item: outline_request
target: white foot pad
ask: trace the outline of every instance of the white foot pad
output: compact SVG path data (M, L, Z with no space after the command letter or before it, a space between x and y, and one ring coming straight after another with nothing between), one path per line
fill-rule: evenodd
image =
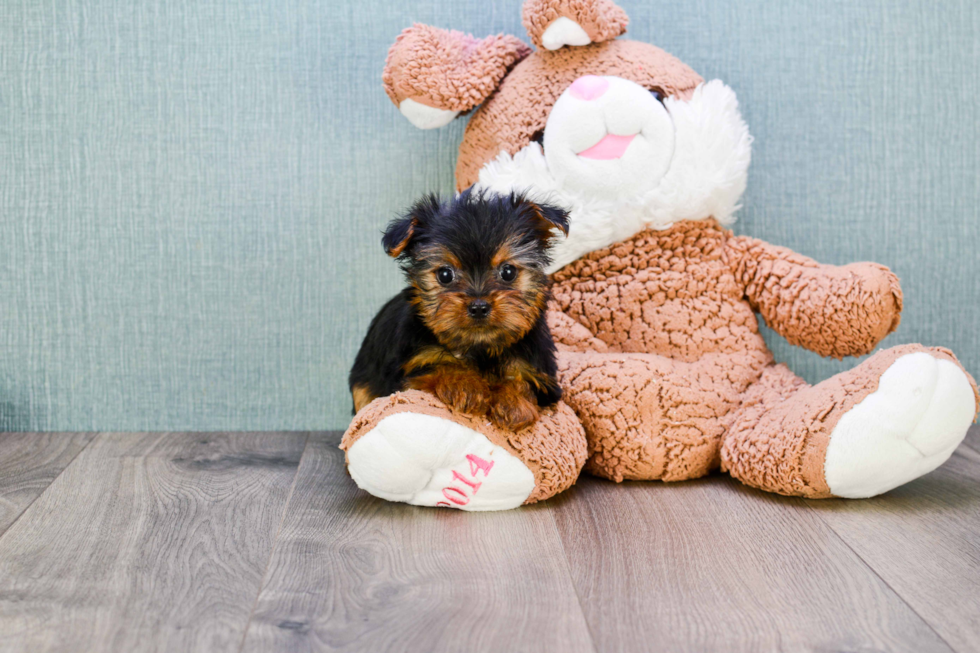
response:
M962 370L951 362L937 359L923 351L899 357L881 376L878 389L845 414L833 430L826 454L825 477L831 492L837 496L848 498L866 498L881 494L932 471L946 461L962 441L975 415L975 397L971 386Z
M486 511L510 509L522 505L535 487L534 474L519 460L503 448L493 444L482 434L451 421L426 415L403 412L385 417L376 427L356 441L347 452L350 474L360 488L379 498L423 506L440 506L472 511Z

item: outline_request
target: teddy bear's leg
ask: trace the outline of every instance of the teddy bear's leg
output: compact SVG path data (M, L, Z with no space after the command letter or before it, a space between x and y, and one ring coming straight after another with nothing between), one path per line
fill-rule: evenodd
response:
M929 472L946 461L964 437L977 412L976 383L948 350L907 344L879 352L856 367L810 388L782 365L767 368L761 380L745 393L745 402L736 414L722 446L722 467L745 484L781 494L817 498L831 497L862 498L879 495Z
M586 443L581 425L569 407L561 403L544 410L536 424L516 433L500 430L487 420L453 412L431 395L418 391L407 391L375 400L358 413L342 439L350 474L360 488L379 498L424 506L440 506L474 511L503 510L549 498L573 485L585 461Z
M719 467L721 440L726 428L725 416L740 404L743 390L756 378L767 361L763 356L747 357L734 366L731 355L688 363L650 354L578 352L562 351L559 356L559 376L565 399L583 422L589 446L589 457L585 468L589 473L620 482L624 480L683 480L702 476Z

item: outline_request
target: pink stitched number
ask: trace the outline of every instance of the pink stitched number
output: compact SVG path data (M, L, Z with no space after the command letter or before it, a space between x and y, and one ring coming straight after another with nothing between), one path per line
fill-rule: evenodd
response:
M455 470L453 470L453 480L459 480L471 489L474 495L483 484L475 480L477 476L477 472L482 470L486 478L494 465L493 461L487 461L473 454L468 454L466 457L469 462L471 475L473 476L473 480L468 479ZM452 486L442 489L443 496L450 502L459 506L467 505L471 499L464 490ZM434 505L439 506L454 507L445 501L439 501Z
M458 505L466 505L470 500L462 490L454 487L448 487L443 490L444 497L450 501ZM450 490L458 494L460 498L457 498L449 494Z
M495 462L489 462L473 454L468 454L466 457L470 464L471 475L475 478L478 470L483 470L485 477L488 475Z
M476 493L482 484L483 483L471 481L466 478L457 472L458 471L453 470L453 474L454 480L458 480L471 487L474 495Z

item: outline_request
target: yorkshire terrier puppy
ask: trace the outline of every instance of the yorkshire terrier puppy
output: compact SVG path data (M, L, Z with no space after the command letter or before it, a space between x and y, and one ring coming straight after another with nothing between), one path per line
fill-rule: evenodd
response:
M556 379L555 346L543 314L550 293L544 268L550 263L547 250L555 229L568 233L568 215L559 208L533 202L518 194L498 195L468 190L446 203L431 195L417 202L407 214L389 224L382 241L387 253L400 261L410 285L386 304L372 321L349 376L355 412L375 399L407 388L428 391L452 408L469 414L486 415L500 427L516 431L531 424L538 418L538 408L553 405L562 395Z

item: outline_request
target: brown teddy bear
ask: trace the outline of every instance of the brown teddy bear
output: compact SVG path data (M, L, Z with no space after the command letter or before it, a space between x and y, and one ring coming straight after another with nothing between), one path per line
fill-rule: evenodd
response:
M609 0L525 0L522 16L535 50L503 34L483 39L417 24L403 32L391 48L382 79L388 96L418 128L435 128L478 106L467 126L456 169L457 186L522 191L570 210L570 234L553 248L553 296L547 319L558 343L564 401L523 432L503 432L483 420L455 413L424 393L407 392L376 400L357 415L343 439L351 475L362 489L388 500L475 510L503 509L547 498L573 484L581 468L610 480L686 480L720 469L753 487L790 496L863 498L877 495L929 472L949 458L978 412L977 384L948 350L910 344L881 351L852 369L811 387L774 359L759 334L756 312L787 341L832 358L867 354L898 325L903 300L897 277L874 262L833 267L729 230L745 185L752 144L733 91L718 80L706 83L684 63L652 45L616 38L626 30L628 16Z

